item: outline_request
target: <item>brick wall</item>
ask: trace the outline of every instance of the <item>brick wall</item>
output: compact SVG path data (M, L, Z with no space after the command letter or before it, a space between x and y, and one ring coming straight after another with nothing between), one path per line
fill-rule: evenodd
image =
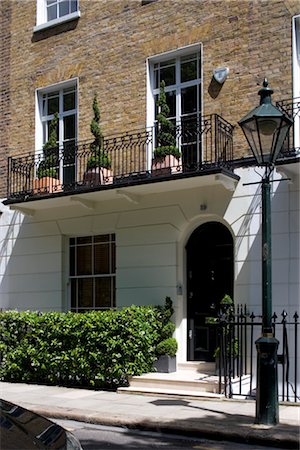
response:
M89 126L92 115L92 96L97 92L101 110L102 128L105 135L121 132L146 126L146 60L149 56L199 42L203 43L203 101L205 114L218 113L233 124L258 103L258 86L267 75L271 86L275 91L274 100L292 97L291 50L291 17L300 11L299 2L277 0L229 1L205 0L159 0L142 6L142 0L98 1L80 0L80 20L38 33L33 33L36 17L36 0L3 1L1 20L8 24L1 28L6 40L1 49L0 79L4 80L0 86L4 91L4 108L9 114L0 116L1 146L1 180L3 172L3 159L8 148L11 154L19 154L34 150L35 110L35 89L75 77L79 79L79 140L91 138ZM212 86L212 70L219 66L228 66L230 70L229 77L217 95ZM236 137L238 143L240 133L237 126ZM11 17L11 34L8 28ZM2 193L4 184L0 180Z
M7 172L6 167L9 145L10 115L10 82L9 84L10 76L10 35L11 11L12 3L8 0L3 0L0 4L0 198L5 195L6 189Z

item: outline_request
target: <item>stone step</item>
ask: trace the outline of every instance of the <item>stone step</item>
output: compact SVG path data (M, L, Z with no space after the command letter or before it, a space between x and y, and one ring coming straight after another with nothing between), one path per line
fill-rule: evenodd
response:
M120 388L118 392L154 394L161 395L176 395L200 397L223 397L219 393L219 377L215 375L214 362L212 366L207 366L192 362L192 364L188 363L178 364L176 372L168 373L161 373L155 372L133 377L129 380L130 386L126 388ZM211 373L202 373L205 367L211 371ZM223 384L220 389L223 390Z
M151 395L165 397L172 397L195 398L214 398L218 399L220 398L224 398L224 394L221 394L204 391L199 391L184 389L168 389L156 387L149 388L141 387L134 387L128 386L130 387L126 387L118 388L117 392L120 394L134 394Z
M216 373L215 362L197 361L187 361L189 362L179 363L177 365L177 370L181 371L185 370L194 371L199 373L208 374L214 374Z

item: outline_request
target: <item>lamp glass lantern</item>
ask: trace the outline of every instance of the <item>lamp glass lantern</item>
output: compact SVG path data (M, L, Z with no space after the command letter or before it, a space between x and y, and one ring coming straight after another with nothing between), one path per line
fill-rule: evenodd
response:
M288 116L272 104L271 97L273 90L269 88L267 80L265 78L263 85L258 94L261 96L260 105L253 109L238 122L242 129L258 165L263 166L270 166L274 164L282 147L290 127L293 122Z

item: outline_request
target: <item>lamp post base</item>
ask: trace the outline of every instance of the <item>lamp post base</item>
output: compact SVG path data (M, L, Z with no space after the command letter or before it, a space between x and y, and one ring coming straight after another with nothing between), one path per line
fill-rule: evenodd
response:
M274 425L278 424L279 420L278 393L277 353L279 341L270 334L265 334L256 341L257 355L257 368L256 411L256 418L255 423L260 424Z

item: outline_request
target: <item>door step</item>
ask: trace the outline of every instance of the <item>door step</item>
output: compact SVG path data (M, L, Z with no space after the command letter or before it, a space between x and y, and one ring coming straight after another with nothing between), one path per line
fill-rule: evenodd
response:
M178 364L176 372L170 373L159 373L155 372L133 377L129 380L129 387L117 389L119 393L146 394L171 396L198 397L220 398L225 396L219 393L219 377L215 375L215 363L189 362L188 363ZM221 385L221 392L223 392L223 385Z

